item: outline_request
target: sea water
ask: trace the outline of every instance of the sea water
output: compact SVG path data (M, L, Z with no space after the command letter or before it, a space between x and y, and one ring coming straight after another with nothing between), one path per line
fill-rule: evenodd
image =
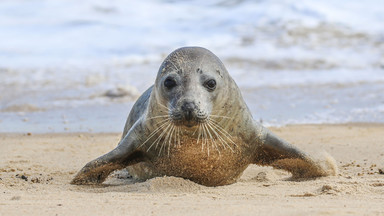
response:
M267 0L184 0L145 0L141 1L105 0L1 0L0 5L0 132L121 132L132 105L141 94L153 84L160 64L169 53L182 46L201 46L207 48L219 56L238 85L255 119L268 126L279 126L289 124L303 124L365 122L384 123L384 1L378 0L321 1Z

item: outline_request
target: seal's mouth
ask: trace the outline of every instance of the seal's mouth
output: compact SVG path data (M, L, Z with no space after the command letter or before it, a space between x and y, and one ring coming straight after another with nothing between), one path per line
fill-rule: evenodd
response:
M183 126L190 127L188 128L194 127L202 123L204 123L207 121L208 117L204 115L198 115L194 113L186 113L182 112L184 113L179 113L170 115L171 118L173 123L177 126Z
M175 125L180 126L185 126L190 128L196 126L200 123L203 123L207 121L208 117L207 113L202 111L192 102L185 102L180 108L171 110L170 115L170 117Z
M188 121L184 121L183 124L188 127L193 127L206 122L207 120L207 118L199 118L192 120Z

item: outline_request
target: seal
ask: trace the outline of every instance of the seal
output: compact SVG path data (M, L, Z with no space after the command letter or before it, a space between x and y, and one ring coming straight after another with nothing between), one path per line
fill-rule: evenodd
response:
M292 173L292 178L309 178L325 176L335 173L335 168L329 168L322 166L305 153L277 136L253 119L238 87L227 71L220 59L207 49L199 47L184 47L176 50L167 57L161 65L154 85L144 92L134 105L128 117L121 140L115 149L104 155L86 164L72 180L71 184L101 184L113 170L127 168L130 174L139 179L146 179L158 176L174 176L184 178L206 186L217 186L230 184L236 182L248 165L255 164L287 170Z

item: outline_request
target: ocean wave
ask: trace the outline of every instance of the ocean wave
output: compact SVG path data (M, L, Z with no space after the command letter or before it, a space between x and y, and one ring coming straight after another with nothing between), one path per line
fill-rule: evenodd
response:
M131 2L121 0L111 1L103 0L89 1L61 0L51 1L35 0L26 2L22 0L2 0L0 4L0 60L0 115L3 124L10 124L11 114L22 113L35 116L50 115L61 110L100 106L120 107L124 104L130 106L140 94L153 84L161 62L171 51L182 46L202 46L208 48L221 58L244 94L254 116L269 124L362 121L382 122L382 88L384 80L384 2L379 0L357 1L318 1L312 0L301 2L290 0L275 1L271 0L253 1L249 0L179 1L166 0L160 1L151 0ZM290 107L283 111L275 107Z

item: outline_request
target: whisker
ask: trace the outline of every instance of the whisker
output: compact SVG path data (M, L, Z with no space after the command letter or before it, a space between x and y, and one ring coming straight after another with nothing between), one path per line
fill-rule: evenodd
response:
M196 145L197 144L198 146L200 138L201 134L201 123L199 123L198 128L198 137ZM203 147L202 150L203 152Z
M148 118L144 121L148 121L148 120L160 118L169 117L169 115L159 115L161 116L150 117L152 118Z
M163 139L163 143L161 144L158 156L160 156L163 148L165 149L165 144L168 140L169 138L170 132L173 126L173 124L170 124L171 128L170 126L169 129L165 130L167 131L167 134L164 140ZM156 147L157 149L157 146Z
M196 128L196 129L193 133L192 135L196 135L195 134L199 128ZM200 124L200 123L199 122L199 124Z
M158 105L164 108L168 111L171 111L171 109L164 105L160 103L158 103Z
M178 142L177 143L178 139L178 126L175 126L174 141L174 146L177 146Z
M156 139L147 150L147 153L151 147L156 144L155 149L157 149L158 145L158 144L165 134L168 129L168 128L173 124L169 123L159 136L159 137L156 138Z
M170 122L164 120L162 124L152 132L149 136L139 147L141 147L147 143L153 136L157 134L157 132L161 130L163 128L167 126L168 125L166 124ZM168 120L167 118L166 120Z
M171 125L170 124L168 125L167 126L163 132L162 130L162 133L156 138L154 142L152 142L152 143L147 150L147 153L156 143L155 149L157 149L158 144L165 134L166 129L169 129L167 128Z
M217 125L216 125L212 122L211 121L211 126L215 128L216 129L218 129L216 130L231 142L236 145L232 139L231 138L232 136L226 131L224 130L226 129L221 128Z
M222 134L233 144L237 147L238 147L236 143L231 139L232 136L223 128L219 125L213 121L212 120L208 120L212 123L212 126L216 128L219 131L217 132L221 132L221 134Z
M207 134L205 129L204 126L205 122L202 126L204 138L204 147L205 145L207 149L208 157L209 157L210 152L208 143L207 138Z
M203 127L201 122L200 127L200 129L199 129L201 133L201 139L202 147L202 151L204 151L205 144L205 140L206 141L204 128Z
M173 125L171 129L171 130L168 142L168 156L169 158L171 144L172 136L175 130L175 126Z
M162 123L167 121L171 122L172 119L171 118L167 118L167 119L160 120L157 124L162 124Z
M220 156L221 154L221 153L219 149L215 140L214 140L212 135L208 127L207 128L207 124L204 124L204 126L206 129L210 138L210 140L213 148L214 146L219 153Z
M181 147L180 136L180 126L177 126L177 130L178 142L177 141L179 147L180 145Z
M207 124L215 134L216 136L219 140L224 149L226 149L226 146L229 147L229 148L233 153L234 151L230 145L226 142L218 132L215 131L218 129L214 129L212 125L212 123L208 122Z
M164 134L164 139L159 142L158 144L160 148L159 149L159 154L160 156L161 152L165 145L164 143L167 141L169 134L170 131L172 127L171 125L167 130L165 136Z
M233 137L232 136L231 133L230 135L228 131L223 128L223 127L219 125L219 123L212 119L208 119L208 121L209 121L214 125L215 125L228 135L229 137Z

